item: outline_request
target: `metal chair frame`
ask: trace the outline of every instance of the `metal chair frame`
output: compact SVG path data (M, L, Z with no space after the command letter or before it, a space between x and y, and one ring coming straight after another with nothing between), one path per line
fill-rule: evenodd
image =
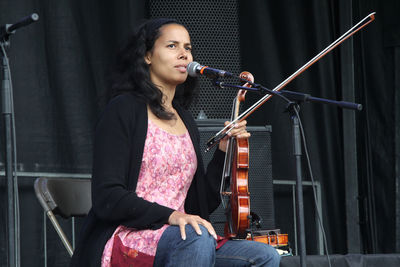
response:
M45 258L47 258L47 244L46 240L47 236L46 229L46 214L51 222L61 240L69 255L72 256L75 242L75 224L74 217L83 217L87 215L91 207L91 183L90 179L66 178L50 178L42 177L35 180L34 187L36 195L40 203L44 210L44 242ZM72 246L58 221L56 215L59 215L66 219L72 218Z

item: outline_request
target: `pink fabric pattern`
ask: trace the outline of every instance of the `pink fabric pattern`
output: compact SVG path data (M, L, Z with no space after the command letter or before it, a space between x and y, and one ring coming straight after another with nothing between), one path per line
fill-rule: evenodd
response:
M161 205L184 212L184 205L186 196L191 183L197 168L197 160L193 145L188 132L181 135L173 135L160 128L153 122L149 120L141 168L136 189L136 194L146 200L151 202L155 202ZM142 230L138 231L134 229L121 226L117 227L113 235L108 241L103 252L102 261L102 267L106 267L110 266L115 234L121 239L123 245L130 248L151 256L155 257L158 242L168 225L164 225L163 227L157 230Z

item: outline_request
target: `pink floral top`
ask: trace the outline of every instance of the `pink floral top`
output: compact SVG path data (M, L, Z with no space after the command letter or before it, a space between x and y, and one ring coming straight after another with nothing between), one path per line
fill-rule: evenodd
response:
M136 194L146 200L151 202L155 202L161 205L184 212L184 205L186 196L191 183L197 168L197 160L194 148L188 132L181 135L175 135L165 131L149 120L148 127L140 173L138 179L136 190ZM168 226L168 224L157 230L137 230L120 225L115 231L113 235L108 241L103 252L102 261L102 267L111 266L111 261L115 237L119 237L123 246L133 249L135 253L141 255L145 254L154 257L156 253L157 245L164 231Z

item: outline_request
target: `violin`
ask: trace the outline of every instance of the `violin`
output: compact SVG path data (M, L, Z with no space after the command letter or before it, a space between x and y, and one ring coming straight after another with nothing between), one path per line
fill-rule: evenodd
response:
M252 240L254 241L263 243L268 244L274 247L279 247L288 246L289 242L288 241L288 234L272 233L262 233L264 234L256 235L250 235L249 233L246 239L248 240ZM261 232L269 232L267 231L258 231Z
M246 231L250 226L250 195L248 187L249 153L249 147L248 138L240 138L230 137L228 140L220 191L221 199L227 218L227 222L224 231L225 238L245 238L247 233ZM234 100L232 111L231 120L235 120L239 113L240 105L245 99L246 90L239 90L237 95ZM241 78L249 81L254 82L254 78L252 74L248 72L242 72L240 75ZM247 83L243 86L252 86Z
M227 221L225 225L224 234L226 238L245 239L268 244L275 247L288 246L288 234L279 234L279 230L269 231L256 230L251 232L251 222L252 218L250 210L250 194L248 186L249 154L249 143L248 138L240 138L230 137L228 141L221 184L220 193L223 206L227 217ZM232 111L231 120L236 119L239 113L240 105L245 99L246 90L240 89L234 100ZM251 87L250 83L254 83L254 76L250 73L244 70L238 77L249 82L242 86L246 87Z

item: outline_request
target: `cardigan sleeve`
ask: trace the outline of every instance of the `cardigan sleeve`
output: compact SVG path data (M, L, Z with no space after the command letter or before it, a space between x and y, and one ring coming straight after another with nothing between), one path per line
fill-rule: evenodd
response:
M208 211L210 215L218 207L221 201L220 192L220 187L223 170L225 156L225 152L224 152L217 148L214 154L212 159L207 166L205 176L206 183L207 189Z
M93 210L97 217L109 223L140 229L156 229L168 222L168 219L173 210L159 204L147 201L137 196L135 192L135 187L131 190L128 189L129 179L135 179L134 184L136 185L140 168L141 160L145 139L145 129L140 129L140 124L136 119L141 116L135 116L139 109L142 113L146 111L145 106L132 103L132 97L120 96L113 100L106 109L96 127L94 142L93 171L92 180L92 194ZM132 167L132 164L137 165Z

